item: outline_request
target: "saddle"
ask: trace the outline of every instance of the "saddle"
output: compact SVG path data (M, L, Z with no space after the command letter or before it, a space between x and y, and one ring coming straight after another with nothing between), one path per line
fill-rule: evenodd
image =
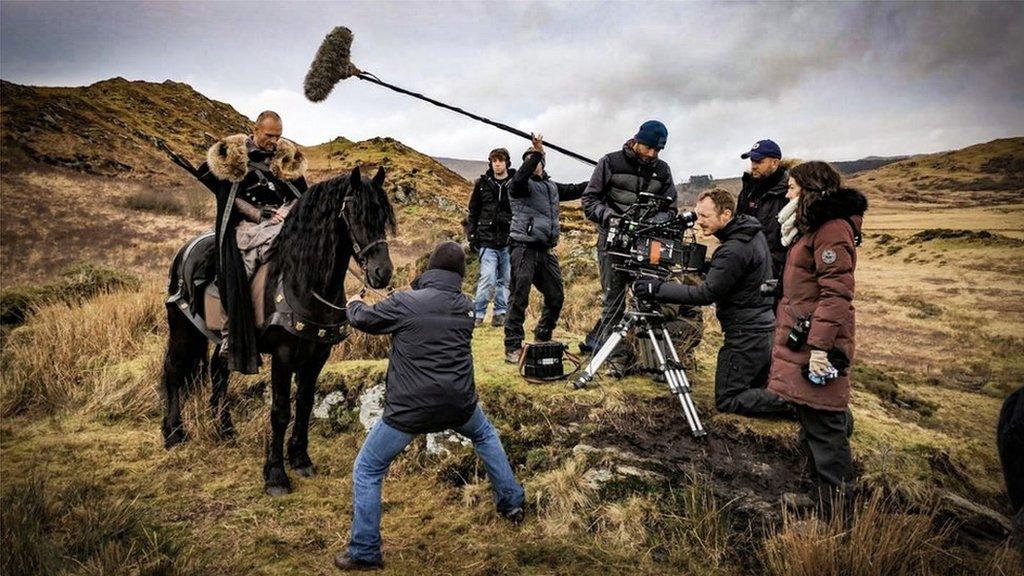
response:
M211 341L218 344L222 341L222 333L227 323L227 314L223 306L216 282L216 246L213 232L209 232L192 239L183 249L177 266L178 280L177 291L168 298L165 305L177 309L202 333ZM276 290L273 309L267 311L264 296L269 273L269 265L263 265L257 268L250 285L255 325L261 333L273 326L277 326L298 337L326 344L335 344L347 338L347 319L342 311L327 318L327 323L310 320L307 314L300 314L290 303L296 299L286 297L284 285L279 280Z

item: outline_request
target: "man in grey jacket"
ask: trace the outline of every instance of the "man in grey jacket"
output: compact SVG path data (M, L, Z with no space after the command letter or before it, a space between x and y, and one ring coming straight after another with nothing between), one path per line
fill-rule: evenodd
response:
M541 342L550 341L564 302L564 290L559 262L552 250L557 245L560 232L560 202L580 199L587 182L576 184L563 184L552 181L545 171L542 135L534 135L533 146L523 154L523 163L512 178L510 194L513 215L510 234L511 262L510 303L505 325L505 350L507 363L517 363L525 334L523 325L531 286L536 286L545 299L542 313L534 332L535 340Z

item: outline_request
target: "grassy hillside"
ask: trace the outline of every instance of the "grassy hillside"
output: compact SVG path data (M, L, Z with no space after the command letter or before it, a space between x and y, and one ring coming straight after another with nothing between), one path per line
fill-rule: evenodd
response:
M919 159L905 170L894 164L857 176L872 200L857 272L858 355L853 381L854 453L865 494L848 517L830 525L805 516L800 497L808 488L793 423L757 421L713 412L714 358L722 338L711 309L691 377L711 438L706 446L693 443L675 401L650 378L600 379L593 389L573 392L566 384L527 385L502 360L502 332L486 326L474 334L476 377L483 405L497 426L530 501L526 523L516 528L495 517L484 473L468 448L450 445L448 453L429 454L421 440L397 460L385 485L384 548L389 573L486 574L867 574L1019 574L1019 556L1007 548L996 519L971 504L1008 514L993 437L1000 400L1024 379L1024 200L991 188L960 192L972 206L900 200L926 173L954 180L1014 178L1016 139L954 152L956 170ZM331 574L330 558L345 542L351 510L351 465L364 434L357 418L359 393L383 381L387 341L356 334L336 350L318 385L318 400L335 391L345 399L313 424L310 451L321 475L308 479L293 476L296 492L275 500L263 495L260 471L268 433L267 374L235 379L229 392L239 436L229 441L218 438L207 411L208 384L191 395L185 414L192 440L169 452L161 446L159 382L165 334L161 279L172 252L189 236L210 226L208 197L159 155L150 156L144 138L162 133L149 114L163 114L177 148L198 160L205 145L201 133L238 132L245 118L174 83L150 84L115 80L80 89L41 89L3 84L3 217L0 223L4 324L0 337L0 574ZM383 164L400 229L391 245L398 286L407 284L428 248L441 238L457 238L470 184L435 160L387 137L355 142L341 138L306 148L314 182L358 165L370 171ZM592 228L575 203L565 206L559 254L566 282L566 307L555 338L575 344L597 318L599 294ZM127 143L124 148L90 146L81 136L111 131ZM472 259L464 290L473 290L477 263ZM540 305L534 296L526 325L531 329ZM41 116L76 126L58 131ZM53 161L88 153L88 163ZM129 123L123 109L141 113Z
M871 171L859 173L849 182L864 190L872 197L886 204L897 203L904 208L929 206L940 207L985 206L1021 203L1024 199L1024 137L995 140L958 150L934 154L915 156Z

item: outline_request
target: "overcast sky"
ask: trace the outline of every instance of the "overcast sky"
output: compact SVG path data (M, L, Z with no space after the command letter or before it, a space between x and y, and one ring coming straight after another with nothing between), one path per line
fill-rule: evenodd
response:
M344 80L324 103L312 104L302 96L302 80L320 42L332 26L345 25L354 31L353 62L385 80L530 131L541 131L547 140L594 158L616 149L647 119L661 119L670 129L664 154L678 181L698 172L733 177L745 168L738 155L759 138L775 138L787 156L833 160L945 150L1006 136L1024 135L1024 3L615 3L267 2L4 2L0 6L0 78L33 85L83 85L115 76L153 81L177 79L251 117L269 107L283 114L286 135L303 144L315 144L341 135L354 140L389 135L431 155L483 159L493 146L507 146L516 157L528 143L496 129L356 79ZM551 152L548 171L559 181L586 180L589 167Z

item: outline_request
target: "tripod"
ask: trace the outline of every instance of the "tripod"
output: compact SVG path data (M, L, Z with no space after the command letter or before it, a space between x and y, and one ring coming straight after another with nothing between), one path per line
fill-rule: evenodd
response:
M622 340L629 332L634 331L639 336L642 332L649 339L661 370L672 393L679 399L688 424L694 437L699 439L705 437L707 433L703 427L691 396L691 388L669 333L665 325L664 316L650 305L645 305L641 302L637 307L628 307L619 323L607 339L594 354L590 362L573 384L575 389L583 388L593 379L601 365L608 359ZM670 352L671 360L667 360L664 347Z

